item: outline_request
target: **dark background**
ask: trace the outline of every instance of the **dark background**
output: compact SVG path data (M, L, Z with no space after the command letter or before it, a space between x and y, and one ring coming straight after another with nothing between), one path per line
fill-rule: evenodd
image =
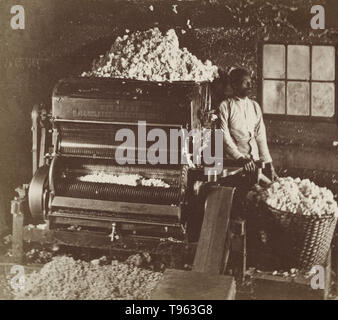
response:
M203 60L207 58L227 70L234 66L244 66L250 69L257 78L259 64L258 45L259 41L294 41L308 43L338 43L338 1L310 0L267 1L259 0L211 0L207 1L187 0L178 1L152 0L124 0L0 0L0 108L1 112L0 133L0 234L5 224L4 216L9 223L9 204L16 187L31 180L31 126L30 113L34 104L43 102L50 106L52 89L57 80L71 74L77 74L90 68L92 59L108 50L117 36L123 34L125 29L141 30L156 26L164 31L170 28L175 28L180 39L181 47L185 46L194 54ZM266 118L269 141L276 164L283 170L289 169L296 174L319 179L325 177L326 184L337 192L338 157L336 148L332 146L332 140L338 140L337 123L292 121L281 119L274 120ZM313 4L322 4L326 9L326 30L311 30L310 25L311 16L310 9ZM10 7L17 4L24 5L26 18L26 29L14 31L10 27ZM177 4L177 14L172 11L172 4ZM255 79L256 88L252 96L257 97L257 79ZM193 29L186 27L188 18ZM148 9L151 4L155 10ZM188 31L183 35L181 29Z

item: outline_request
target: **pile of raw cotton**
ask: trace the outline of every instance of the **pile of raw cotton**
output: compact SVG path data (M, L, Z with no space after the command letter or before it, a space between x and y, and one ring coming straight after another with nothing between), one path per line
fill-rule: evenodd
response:
M320 187L308 179L304 179L287 177L285 178L279 178L266 189L262 189L258 192L260 200L261 200L273 208L286 212L309 216L318 216L318 217L330 215L338 217L338 211L337 202L335 201L333 193L328 189L324 187Z
M158 28L154 28L146 31L140 31L117 38L111 48L105 55L101 55L98 61L93 61L93 66L91 71L82 73L82 76L91 77L89 76L100 77L124 78L148 81L168 82L179 81L192 81L196 82L211 81L218 75L217 68L208 60L204 63L191 53L185 48L181 49L179 46L179 41L174 29L168 30L164 36Z
M113 175L108 173L102 172L95 172L84 176L77 177L79 181L88 182L101 183L105 183L122 185L135 186L133 187L140 186L157 187L168 188L171 186L160 179L150 178L146 178L138 174L129 174Z
M26 276L24 282L21 287L14 292L16 299L66 300L127 300L131 299L142 300L149 299L151 293L162 277L162 273L150 271L138 267L133 264L121 263L115 260L109 265L100 265L99 263L87 262L64 256L56 257L50 262L44 265L42 269L38 272L34 272Z

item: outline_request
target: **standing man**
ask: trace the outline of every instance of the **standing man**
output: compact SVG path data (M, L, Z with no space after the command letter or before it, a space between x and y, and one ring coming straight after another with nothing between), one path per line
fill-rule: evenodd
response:
M246 172L252 172L256 170L255 161L260 160L266 162L267 174L272 181L277 177L273 165L272 160L267 143L266 131L262 116L262 112L258 103L248 98L252 84L250 74L246 69L240 68L230 71L230 83L233 90L233 96L221 102L219 109L220 128L223 132L224 141L225 157L232 159L237 160L240 165L244 166Z

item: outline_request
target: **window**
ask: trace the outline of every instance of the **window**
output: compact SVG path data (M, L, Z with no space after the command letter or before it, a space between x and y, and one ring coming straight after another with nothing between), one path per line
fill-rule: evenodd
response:
M293 116L324 117L329 118L335 116L335 99L336 93L335 82L336 78L335 73L335 62L336 50L334 46L326 45L301 45L263 44L262 77L262 107L265 114L289 115Z

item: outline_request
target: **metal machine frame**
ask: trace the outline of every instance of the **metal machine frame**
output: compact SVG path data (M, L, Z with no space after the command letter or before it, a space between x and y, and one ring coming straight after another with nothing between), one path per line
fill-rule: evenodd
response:
M54 169L58 160L58 148L60 147L59 124L74 118L74 110L79 110L78 105L72 110L72 105L76 104L84 98L91 101L99 107L93 98L100 99L110 94L107 80L78 80L61 80L53 95L53 113L49 115L44 107L34 107L32 112L33 150L33 179L30 185L24 185L16 190L19 195L12 201L13 227L13 259L22 263L24 257L23 250L24 242L37 242L81 247L133 252L145 249L156 254L162 254L165 247L171 247L171 251L184 247L195 256L193 270L220 274L226 271L230 251L237 252L237 261L241 267L237 268L239 278L243 278L245 270L245 221L230 221L230 215L234 191L233 187L223 187L220 182L209 182L202 169L195 169L189 170L190 174L203 182L205 192L203 196L194 197L192 204L187 210L191 212L200 211L199 233L197 238L192 241L188 239L187 230L181 225L183 238L156 236L152 237L133 234L119 235L118 223L113 223L103 216L85 217L88 228L81 230L75 226L76 222L70 214L52 214L45 209L40 217L36 215L32 217L31 212L38 211L42 208L50 208L51 201L59 207L75 207L86 210L87 203L75 198L71 202L61 197L51 197L46 194L46 184L52 196L55 191L53 184ZM201 113L210 110L210 98L208 86L200 87L185 82L174 86L169 85L167 94L172 94L192 88L190 96L199 91L200 98L189 101L188 118L188 128L201 128L200 117ZM169 209L176 215L177 207L170 207L165 208L155 204L151 205L130 204L114 202L114 205L125 211L150 211L154 214L166 210L166 216ZM88 121L94 125L108 122L113 124L118 123L119 119L106 119L113 115L104 112L95 114L95 119ZM97 201L93 199L91 205L96 206L98 210L109 211L110 204L103 201ZM59 228L53 223L59 219L69 221L72 228ZM57 95L61 87L69 98L66 104L62 104L62 97ZM147 83L142 90L149 95L151 89ZM97 231L98 227L110 228L110 232ZM89 119L79 119L75 117L74 122L83 122ZM229 168L228 172L237 172L239 168ZM164 120L163 115L154 114L153 119L157 117ZM86 117L86 112L82 112L79 117ZM92 105L88 104L85 110L90 109ZM237 238L237 244L232 247L230 242L236 243ZM143 84L134 81L133 85ZM163 93L159 98L164 101ZM125 82L119 80L122 87ZM31 197L30 193L34 193L35 197ZM38 189L31 186L39 185ZM201 96L201 89L205 94ZM200 206L196 207L198 201ZM103 119L98 118L103 115Z

